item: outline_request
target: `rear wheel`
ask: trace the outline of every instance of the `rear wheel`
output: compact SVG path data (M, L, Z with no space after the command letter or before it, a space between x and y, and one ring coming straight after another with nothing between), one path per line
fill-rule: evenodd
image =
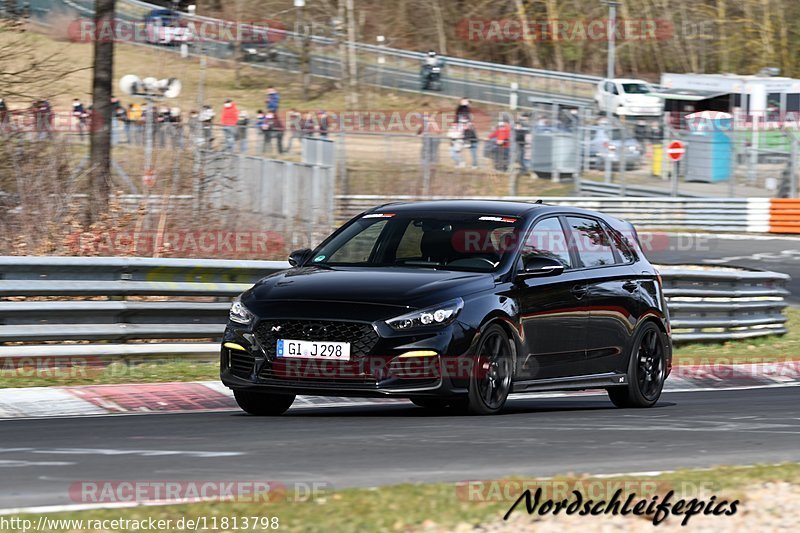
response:
M468 395L458 407L470 414L481 415L495 414L502 410L510 393L514 370L514 353L510 339L502 327L496 324L490 326L483 331L473 360L473 364L469 379Z
M652 407L658 400L662 391L666 374L665 340L663 332L652 322L647 322L640 329L634 341L627 374L627 386L608 388L609 397L614 405L621 408Z
M281 415L289 409L295 400L295 395L290 395L234 390L234 396L237 403L242 410L252 415L261 416L274 416Z

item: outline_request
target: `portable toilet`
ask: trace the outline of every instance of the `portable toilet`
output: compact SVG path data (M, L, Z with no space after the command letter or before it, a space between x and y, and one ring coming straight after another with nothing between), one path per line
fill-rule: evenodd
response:
M685 181L718 182L731 179L732 169L733 148L731 139L732 123L732 115L728 113L712 111L702 111L685 116L689 132L686 138L687 144L687 160L685 170Z

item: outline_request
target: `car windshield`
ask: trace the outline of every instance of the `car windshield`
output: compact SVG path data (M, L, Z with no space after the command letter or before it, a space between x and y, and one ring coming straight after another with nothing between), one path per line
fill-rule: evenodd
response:
M627 94L647 94L651 92L650 86L640 83L626 83L622 84L624 92Z
M374 213L363 216L317 250L312 257L311 264L326 266L427 268L479 272L492 272L498 269L504 257L513 252L521 218L512 216L469 214L436 214Z

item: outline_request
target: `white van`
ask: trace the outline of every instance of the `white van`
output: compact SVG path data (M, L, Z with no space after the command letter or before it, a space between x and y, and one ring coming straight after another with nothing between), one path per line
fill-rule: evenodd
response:
M594 99L598 110L610 115L623 116L661 116L663 107L663 102L661 98L651 95L654 91L652 86L644 80L621 78L605 79L598 83Z

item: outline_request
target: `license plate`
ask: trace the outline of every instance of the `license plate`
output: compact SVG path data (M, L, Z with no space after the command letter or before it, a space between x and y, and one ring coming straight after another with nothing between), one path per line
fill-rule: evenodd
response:
M277 339L277 357L288 358L319 359L346 361L350 361L350 343L346 342L318 341L295 340L289 339Z

